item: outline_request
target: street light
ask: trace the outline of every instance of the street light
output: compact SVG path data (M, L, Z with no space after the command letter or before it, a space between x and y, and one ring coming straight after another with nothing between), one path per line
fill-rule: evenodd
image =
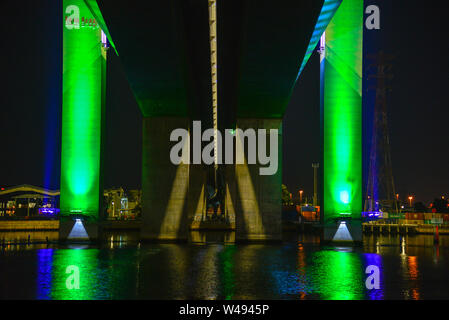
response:
M300 206L302 204L302 200L303 190L299 190L300 202Z
M412 207L412 204L413 196L409 196L408 198L410 203L410 207Z

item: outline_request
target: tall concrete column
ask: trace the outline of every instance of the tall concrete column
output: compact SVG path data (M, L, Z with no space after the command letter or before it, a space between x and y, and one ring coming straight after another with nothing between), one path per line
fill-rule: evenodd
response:
M84 0L63 0L63 7L63 55L63 77L61 148L60 213L60 228L59 237L60 241L71 240L95 240L99 238L100 228L100 222L103 217L103 179L102 175L104 126L105 117L106 77L106 66L107 48L100 26L95 22L88 25L82 21L95 21L95 16Z
M199 164L190 164L189 173L189 187L187 197L187 209L188 227L192 227L196 229L200 226L203 216L206 212L206 191L207 169L205 165Z
M363 47L364 11L363 1L357 0L344 0L326 29L324 38L325 42L324 50L321 55L321 117L323 154L322 159L322 186L321 206L322 222L324 226L324 241L360 242L362 238L361 225L362 197L362 142L363 58Z
M188 221L187 223L187 198L189 183L189 165L182 163L178 165L173 164L170 159L170 151L175 142L170 142L170 135L173 130L180 128L188 130L189 126L189 119L185 117L148 117L143 119L142 184L142 218L141 239L146 240L187 240Z
M281 239L281 194L282 172L282 142L281 119L237 119L237 129L247 130L251 128L255 130L257 135L258 129L266 129L267 154L270 149L270 129L278 129L277 141L278 145L277 152L277 171L272 175L261 175L259 169L268 165L261 165L258 160L256 164L248 164L248 142L245 138L245 164L227 165L226 175L228 192L226 205L227 209L231 215L234 210L236 229L236 241L269 241ZM236 153L240 147L239 144L239 130L236 130Z

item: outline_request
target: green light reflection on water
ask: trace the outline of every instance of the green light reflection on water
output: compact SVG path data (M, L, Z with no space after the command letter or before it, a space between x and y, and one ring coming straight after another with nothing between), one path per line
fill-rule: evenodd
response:
M82 300L108 298L104 296L103 283L99 281L97 269L99 249L60 249L55 251L54 258L53 269L51 298L57 300ZM68 289L66 283L67 280L72 273L66 273L67 266L75 266L79 268L79 281L80 285L79 289Z
M223 291L224 298L227 300L231 300L234 295L234 287L235 287L234 283L235 279L234 274L234 255L236 251L236 245L226 245L223 249L219 254L219 256L221 267Z
M307 263L307 272L313 288L320 295L320 299L331 300L357 300L365 298L365 285L363 275L363 267L361 259L359 255L351 252L327 250L314 252L310 257L311 260Z

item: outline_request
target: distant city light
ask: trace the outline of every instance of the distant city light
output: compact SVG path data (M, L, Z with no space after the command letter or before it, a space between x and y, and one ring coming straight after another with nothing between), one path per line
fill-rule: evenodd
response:
M54 216L60 212L60 209L54 208L39 208L38 212L39 214L40 215L49 217Z
M408 198L410 203L410 207L412 207L412 204L413 196L409 196Z
M366 218L368 217L369 218L381 218L382 216L382 212L380 211L371 211L367 212L362 212L362 216Z

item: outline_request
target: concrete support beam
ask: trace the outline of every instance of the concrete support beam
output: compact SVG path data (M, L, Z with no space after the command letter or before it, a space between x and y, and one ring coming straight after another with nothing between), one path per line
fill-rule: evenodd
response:
M189 185L187 197L187 211L188 227L198 228L203 216L206 212L206 201L205 194L206 190L207 170L206 166L199 164L190 164L189 175Z
M235 214L236 236L236 241L275 241L281 239L281 200L282 164L282 140L281 119L237 119L237 129L245 130L251 128L255 130L262 129L267 129L267 150L270 150L269 141L269 129L278 129L278 171L273 175L260 175L259 169L261 166L258 161L257 164L248 164L246 160L244 164L226 165L226 176L228 193L226 202L227 210L230 215ZM236 149L239 149L239 139L237 136L236 141ZM248 159L247 150L247 146L245 149L245 159Z
M170 134L174 129L183 128L189 130L189 119L185 117L148 117L143 119L142 179L142 218L141 239L146 240L187 240L188 221L187 216L187 209L188 203L187 199L189 184L189 164L174 165L170 160L170 150L174 143L170 141Z

